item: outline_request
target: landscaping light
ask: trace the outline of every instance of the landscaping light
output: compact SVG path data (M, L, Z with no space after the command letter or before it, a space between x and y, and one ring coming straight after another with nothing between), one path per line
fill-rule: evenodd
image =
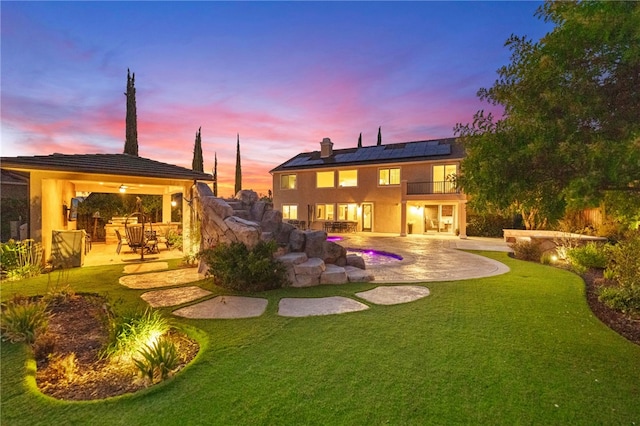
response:
M123 184L121 184L121 186L119 188L119 192L121 193L125 193L127 188L128 187Z

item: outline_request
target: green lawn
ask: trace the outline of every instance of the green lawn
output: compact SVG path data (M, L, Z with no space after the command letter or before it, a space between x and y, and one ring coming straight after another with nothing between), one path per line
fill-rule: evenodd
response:
M61 402L39 394L34 384L33 367L23 346L2 343L1 425L65 424L152 425L229 424L509 424L640 424L640 347L629 342L604 326L591 313L585 301L583 282L576 275L550 267L511 259L502 253L482 253L507 264L512 272L501 276L457 282L428 283L432 296L408 304L392 306L373 306L367 311L333 316L287 319L276 315L278 299L285 297L353 296L355 292L375 287L369 284L278 290L260 295L269 299L268 311L261 318L240 320L179 320L175 322L197 329L204 348L194 363L176 377L163 384L140 393L96 402ZM77 269L71 272L70 281L77 291L108 292L112 298L123 298L125 305L139 304L138 291L121 288L117 283L122 266ZM40 277L22 283L2 284L3 299L20 287L25 294L45 292L47 277Z

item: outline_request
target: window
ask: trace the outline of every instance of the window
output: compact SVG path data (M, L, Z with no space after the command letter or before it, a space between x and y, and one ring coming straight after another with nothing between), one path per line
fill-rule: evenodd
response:
M287 175L282 175L281 178L281 189L296 189L297 185L297 179L295 174L291 174Z
M397 185L401 184L400 183L400 168L387 168L385 169L379 169L379 186Z
M357 204L338 204L338 220L351 221L357 221Z
M335 220L334 209L334 204L316 204L316 219L321 220Z
M433 186L434 184L433 193L443 193L456 192L456 185L457 165L453 164L437 165L433 166Z
M343 187L356 187L358 183L358 175L357 170L342 170L338 172L338 186Z
M317 188L330 188L335 186L335 175L334 171L330 171L326 172L317 172L316 174Z
M297 205L288 205L284 204L282 208L283 219L288 220L296 220L298 219L297 210Z

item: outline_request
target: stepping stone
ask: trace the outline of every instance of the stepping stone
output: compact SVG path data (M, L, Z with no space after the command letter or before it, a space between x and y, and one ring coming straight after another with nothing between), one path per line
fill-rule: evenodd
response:
M143 263L126 265L124 268L123 273L128 274L147 272L168 269L168 262L153 262L151 263Z
M174 306L190 302L210 295L213 293L196 286L190 286L186 287L150 291L142 294L141 298L147 302L152 308Z
M356 293L357 296L370 302L381 305L391 305L411 302L428 296L430 292L428 288L420 286L381 286L368 291Z
M174 315L187 318L198 319L230 319L258 317L264 313L268 303L267 299L237 296L216 296L218 297L173 311Z
M182 269L173 270L162 272L154 272L142 274L122 276L119 280L120 284L133 289L145 289L175 286L202 280L204 276L199 274L197 268L184 268Z
M280 300L278 314L287 317L299 317L328 315L359 311L368 309L367 305L345 297L337 296L332 297L316 298L284 298Z

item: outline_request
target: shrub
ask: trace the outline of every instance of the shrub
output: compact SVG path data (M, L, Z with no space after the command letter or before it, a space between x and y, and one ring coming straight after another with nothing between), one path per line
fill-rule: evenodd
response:
M627 314L636 314L640 313L640 289L636 288L620 287L601 287L599 293L599 300L612 309Z
M170 327L168 321L157 311L148 309L143 312L135 312L123 315L119 317L111 318L109 329L110 333L108 342L101 355L108 357L131 356L168 331Z
M640 233L635 232L627 235L625 239L621 241L617 244L609 247L608 251L609 255L609 260L606 271L607 277L615 282L616 286L603 288L600 293L599 297L601 301L609 306L613 309L618 310L624 313L640 313Z
M467 223L466 232L468 236L490 237L501 238L503 235L503 229L508 228L513 228L513 220L499 215L471 215L467 217Z
M239 291L252 292L280 288L287 283L286 267L273 257L278 245L273 241L260 241L251 251L244 244L237 242L229 244L218 244L215 248L202 251L202 259L209 267L209 273L213 276L215 284L225 288Z
M588 242L587 244L569 249L566 254L568 263L576 270L584 271L590 268L595 268L602 269L606 268L608 259L607 256L607 246L599 245L593 242Z
M152 383L158 382L167 378L172 370L178 365L179 360L175 344L166 339L159 339L150 346L146 346L137 353L142 358L134 358L134 363L142 377L147 379Z
M535 243L531 241L527 240L520 239L510 245L514 252L514 256L518 259L532 261L539 261L541 257L541 252L539 246Z
M0 245L0 266L5 273L6 272L8 280L18 280L29 277L39 275L42 270L42 261L43 249L41 243L37 243L32 240L27 240L16 242L10 239L8 243Z
M2 306L2 311L0 315L0 329L3 337L12 342L25 342L29 344L33 343L39 334L45 332L48 325L49 316L46 310L47 304L41 301L21 300L17 299L7 303Z

